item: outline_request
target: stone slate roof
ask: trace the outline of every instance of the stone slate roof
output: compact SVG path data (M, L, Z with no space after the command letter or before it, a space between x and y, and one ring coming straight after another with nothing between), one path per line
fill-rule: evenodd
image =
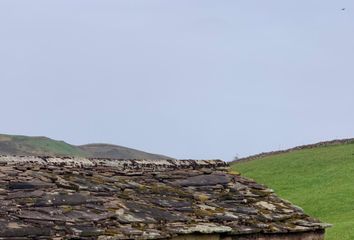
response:
M23 157L1 156L0 161L0 239L26 239L30 238L51 239L114 239L156 239L169 238L177 235L195 233L216 233L231 234L305 232L323 229L327 226L305 214L302 209L276 196L271 189L238 175L228 174L228 164L219 160L202 161L184 160L120 160L36 157Z

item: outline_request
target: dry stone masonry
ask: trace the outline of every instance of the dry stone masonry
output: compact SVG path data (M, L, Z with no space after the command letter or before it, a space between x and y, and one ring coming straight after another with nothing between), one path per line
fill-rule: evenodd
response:
M258 239L318 240L323 239L324 230L328 225L321 223L305 214L302 209L276 196L271 189L238 175L228 174L228 164L219 160L202 161L186 160L118 160L96 159L40 157L1 156L0 164L0 239L98 239L102 240L125 239L203 239L207 240Z

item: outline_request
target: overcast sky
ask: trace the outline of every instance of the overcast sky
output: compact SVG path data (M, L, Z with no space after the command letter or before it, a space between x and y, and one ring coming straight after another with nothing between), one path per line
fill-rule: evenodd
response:
M269 0L245 1L143 0L56 0L30 1L0 0L0 98L1 104L0 133L31 135L42 135L76 144L107 142L180 158L219 158L230 161L236 154L241 156L337 138L354 137L354 2L350 0L305 0L299 1Z

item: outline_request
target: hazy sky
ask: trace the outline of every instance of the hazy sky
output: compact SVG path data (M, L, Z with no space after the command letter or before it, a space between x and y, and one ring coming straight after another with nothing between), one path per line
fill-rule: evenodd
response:
M0 99L1 103L0 132L14 134L43 135L75 144L94 142L108 142L180 158L219 158L230 160L237 154L241 156L335 138L354 137L354 0L307 0L297 1L271 0L218 1L200 0L140 0L56 0L31 1L0 0Z

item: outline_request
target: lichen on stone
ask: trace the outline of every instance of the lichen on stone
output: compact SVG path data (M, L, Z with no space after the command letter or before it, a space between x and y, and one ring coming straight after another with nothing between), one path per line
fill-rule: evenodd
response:
M0 239L56 239L166 239L191 233L236 235L240 234L302 232L321 230L328 226L306 215L303 210L276 196L271 189L236 174L228 174L228 164L219 160L205 160L201 161L185 160L122 160L100 159L34 157L1 156L0 161L0 217Z

